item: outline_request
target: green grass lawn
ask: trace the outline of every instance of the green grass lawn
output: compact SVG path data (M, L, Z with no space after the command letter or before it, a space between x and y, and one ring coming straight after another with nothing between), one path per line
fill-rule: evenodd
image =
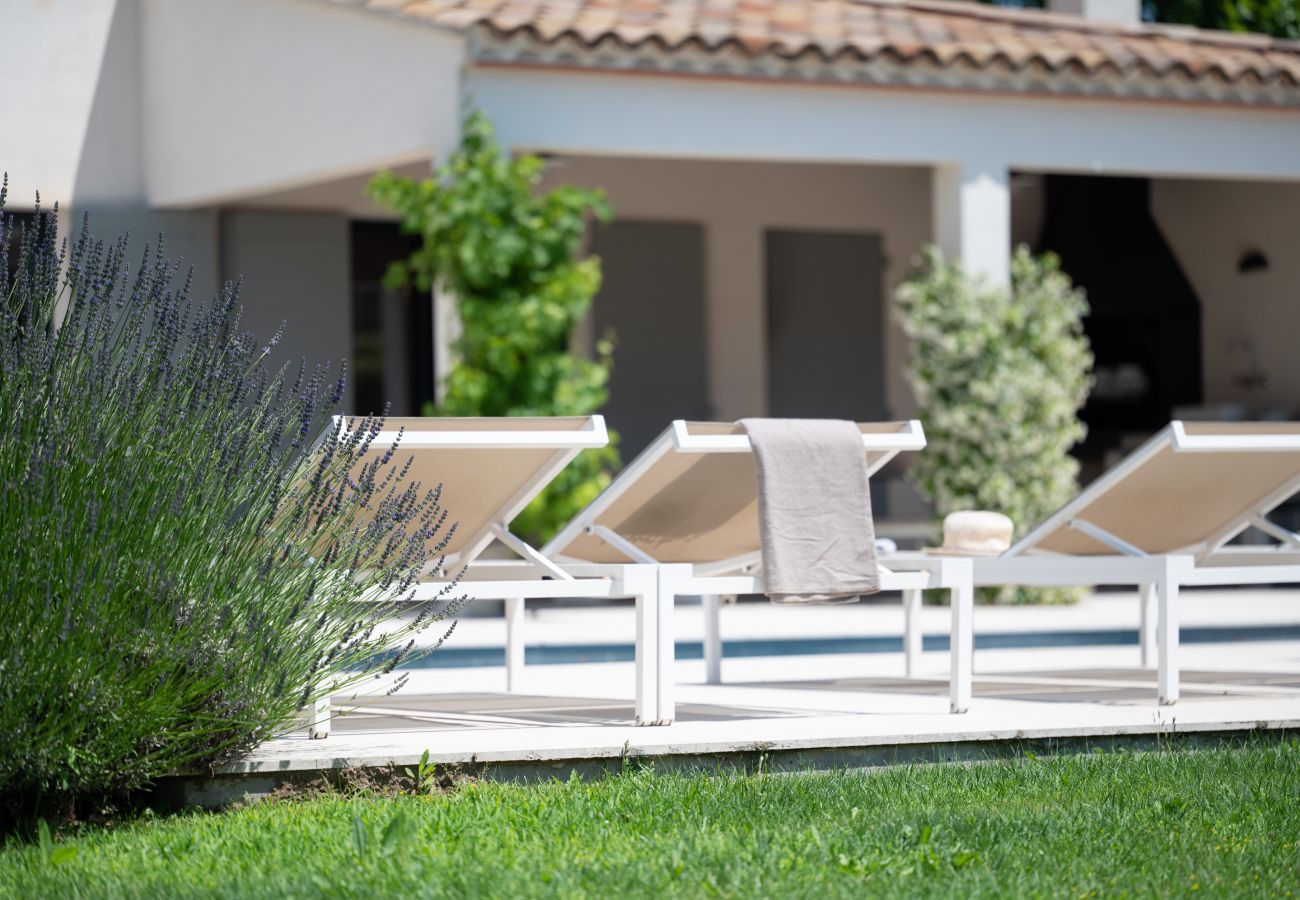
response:
M11 842L0 854L0 896L530 896L879 896L1293 896L1300 881L1300 742L1294 740L1212 750L1109 753L828 774L680 776L636 770L598 780L526 785L480 782L430 797L325 796L307 800L268 802L232 811L142 819L118 828L92 830L44 844Z

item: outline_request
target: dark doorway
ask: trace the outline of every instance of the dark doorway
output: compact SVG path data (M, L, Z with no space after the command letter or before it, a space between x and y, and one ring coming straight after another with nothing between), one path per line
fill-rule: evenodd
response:
M1086 291L1091 311L1084 325L1095 356L1095 387L1081 416L1089 428L1088 439L1078 452L1085 463L1101 463L1106 451L1156 431L1170 420L1174 406L1201 403L1202 395L1200 302L1151 214L1149 179L1052 175L1045 178L1046 205L1041 248L1059 255L1064 270Z
M420 415L434 398L433 324L431 295L411 288L391 289L384 287L383 276L392 262L407 258L421 244L418 237L401 233L396 223L356 221L351 223L353 354L350 367L357 413L381 413L386 403L391 405L391 415Z
M884 255L881 237L876 234L773 230L766 233L766 283L768 326L768 415L786 418L836 418L857 421L887 420L884 373L883 288ZM872 480L873 509L877 517L886 513L886 477Z
M614 366L610 384L610 398L603 412L619 436L623 459L631 459L675 419L709 419L704 269L704 230L699 224L632 221L617 221L595 231L592 250L602 261L603 285L594 303L593 318L597 337L612 331L615 338Z
M886 418L882 301L884 260L880 235L860 233L769 231L766 236L766 271L768 323L768 379L769 415L776 417L814 418L829 417L866 421Z

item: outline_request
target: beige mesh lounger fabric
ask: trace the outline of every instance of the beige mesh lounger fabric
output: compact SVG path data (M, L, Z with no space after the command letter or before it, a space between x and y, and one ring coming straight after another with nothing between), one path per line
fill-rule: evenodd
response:
M1001 558L975 560L976 585L1137 585L1141 590L1141 658L1144 667L1158 654L1158 701L1169 705L1179 699L1177 594L1181 585L1231 585L1265 583L1300 583L1300 538L1269 521L1266 514L1300 490L1300 423L1224 423L1175 421L1025 536ZM1279 542L1269 549L1224 547L1229 540L1253 526Z
M638 562L658 566L660 605L660 712L671 719L672 597L703 595L707 608L705 654L710 684L720 681L721 641L717 628L720 595L765 593L761 563L754 458L742 426L732 423L705 423L677 420L627 467L608 488L542 549L546 555L564 564ZM909 674L920 649L919 613L922 589L943 588L953 591L951 707L957 713L968 708L970 695L970 560L916 555L880 558L880 588L904 591ZM923 448L924 436L919 421L860 424L868 474L876 472L899 452Z
M582 449L607 445L608 435L602 416L558 418L387 418L371 449L381 454L400 438L395 460L413 459L408 477L430 487L443 484L441 501L458 530L447 546L449 570L465 572L455 593L471 598L506 601L506 689L515 690L524 666L523 613L525 599L564 597L624 597L636 599L639 617L652 618L656 603L653 567L631 564L589 567L578 577L507 531L510 521L559 474ZM638 627L636 713L639 725L657 721L657 698L652 694L654 670L649 666L657 658L653 630ZM435 573L416 587L415 600L423 603L438 597L449 582ZM481 554L495 538L519 556L519 560L484 560ZM310 730L314 737L325 737L330 727L328 703L319 708Z

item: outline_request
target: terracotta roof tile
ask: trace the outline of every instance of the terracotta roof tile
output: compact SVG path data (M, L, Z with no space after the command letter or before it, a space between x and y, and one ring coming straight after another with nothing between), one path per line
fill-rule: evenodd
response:
M631 50L649 44L672 50L692 45L716 52L728 47L746 56L792 59L812 52L828 60L849 57L861 62L881 58L899 62L924 61L947 67L960 65L980 70L1002 67L1015 71L1043 67L1052 73L1073 73L1083 76L1136 76L1159 79L1176 76L1300 89L1300 42L1167 26L1107 24L1033 10L1015 10L956 0L352 0L359 5L428 21L457 30L479 29L503 39L522 34L546 44L571 39L589 47L612 38Z

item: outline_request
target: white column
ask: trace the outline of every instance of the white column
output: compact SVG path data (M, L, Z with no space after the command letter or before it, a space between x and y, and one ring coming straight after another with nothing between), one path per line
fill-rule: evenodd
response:
M947 256L961 260L967 272L982 276L995 285L1009 285L1011 245L1009 172L1005 162L983 160L974 157L934 167L932 181L933 224L936 243Z
M324 694L315 701L308 722L308 738L313 739L325 739L329 737L331 730L331 718L332 714L331 699L329 688L330 682L322 685L326 689Z
M657 566L630 563L621 569L622 592L634 599L636 624L635 663L635 724L640 725L657 725L659 702L658 690L660 682L658 668L660 662L658 600L659 584Z
M463 332L455 295L436 283L432 293L433 312L434 400L439 406L444 400L445 392L444 382L457 362L453 347ZM432 178L437 178L437 167L449 161L460 145L462 117L469 101L463 79L458 79L456 86L457 102L447 104L432 111L434 123L434 153Z
M951 589L950 679L950 712L963 713L969 709L972 694L973 644L972 620L973 616L973 588L969 581Z
M704 623L703 653L706 672L706 684L721 684L722 641L720 631L720 616L721 596L714 594L702 596Z
M904 649L905 677L910 678L918 674L919 665L922 649L922 633L921 618L923 595L921 589L909 589L902 592L904 619Z
M435 402L439 404L443 403L445 392L444 382L456 363L456 357L453 347L462 334L462 323L459 316L455 295L437 286L432 295L433 312L435 385Z
M1158 704L1171 705L1178 701L1180 694L1179 645L1179 570L1173 562L1179 558L1169 557L1165 559L1165 568L1156 584L1158 599L1158 621L1157 632L1158 654Z
M525 600L521 597L505 598L504 605L506 632L505 650L506 688L507 692L513 692L519 689L525 663L525 647L524 626Z
M1156 625L1158 619L1156 614L1157 592L1155 583L1147 583L1140 586L1139 593L1140 612L1139 635L1141 668L1147 669L1155 665L1156 659L1157 630Z
M675 630L674 623L675 601L680 591L678 585L690 578L692 566L680 564L656 565L657 625L658 657L657 668L657 716L655 724L670 725L675 717L674 683L675 679Z

